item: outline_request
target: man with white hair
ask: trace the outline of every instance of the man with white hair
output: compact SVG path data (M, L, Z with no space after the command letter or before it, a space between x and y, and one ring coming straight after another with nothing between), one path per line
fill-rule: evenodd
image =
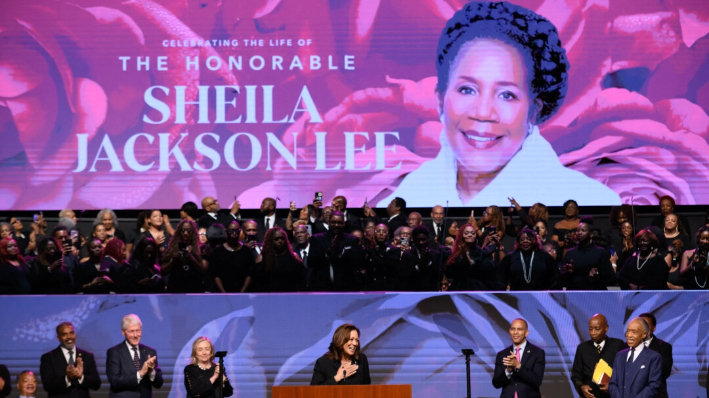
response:
M613 371L609 385L610 398L654 398L658 394L662 379L662 356L658 353L645 347L643 343L650 332L650 327L646 320L641 317L636 317L627 324L626 341L629 348L618 352L612 367Z
M126 340L107 350L106 372L110 385L109 398L152 398L152 388L160 388L163 384L162 372L158 365L156 357L156 350L140 343L142 332L142 323L139 317L133 313L123 317L121 324L122 333Z

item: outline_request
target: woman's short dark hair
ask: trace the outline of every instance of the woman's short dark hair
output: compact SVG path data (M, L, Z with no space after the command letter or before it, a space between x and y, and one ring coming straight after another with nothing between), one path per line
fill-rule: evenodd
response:
M199 211L198 207L194 202L188 201L182 205L181 210L194 220L197 220L199 217Z
M214 248L226 242L227 238L226 229L221 223L214 223L207 229L206 236L210 247Z
M355 326L351 324L344 324L339 326L334 333L332 340L328 348L328 352L324 355L330 359L337 360L341 360L343 356L343 345L349 341L351 331L356 331L358 336L361 336L360 330ZM359 359L360 346L358 345L353 356L355 359Z
M651 248L658 248L660 244L658 238L657 234L656 234L649 228L645 228L636 234L635 241L636 245L639 240L644 237L647 238L651 246Z
M525 226L518 234L515 242L514 249L517 250L519 249L519 244L523 235L527 235L527 236L532 238L536 241L536 245L533 246L533 250L540 250L543 248L540 239L535 231Z
M470 2L459 11L447 22L439 39L437 54L438 95L444 95L447 88L450 70L462 46L466 43L477 38L497 39L518 49L524 59L531 82L530 87L533 94L543 103L536 117L536 124L542 123L553 115L562 103L567 91L569 63L555 26L547 19L526 8L506 2Z
M571 198L563 203L563 209L566 210L568 206L572 204L576 205L577 209L579 207L577 202Z

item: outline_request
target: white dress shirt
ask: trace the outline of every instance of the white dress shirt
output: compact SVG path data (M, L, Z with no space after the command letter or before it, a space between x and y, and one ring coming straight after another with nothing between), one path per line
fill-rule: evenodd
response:
M644 344L639 344L635 349L634 353L633 362L636 360L644 348L645 347ZM629 359L632 353L631 349L628 350L628 354L626 358L626 362Z
M61 349L67 363L68 365L70 356L69 353L69 349L66 348L62 346L60 346ZM72 348L74 364L76 365L77 359L77 350L75 345L73 349ZM71 386L71 382L68 377L65 374L65 378L66 386L69 387ZM82 384L84 380L84 375L82 374L81 378L77 380L79 384Z

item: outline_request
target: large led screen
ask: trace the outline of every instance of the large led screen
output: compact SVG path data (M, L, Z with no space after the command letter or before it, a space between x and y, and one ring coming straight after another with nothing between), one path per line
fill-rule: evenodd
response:
M546 351L546 366L541 392L545 397L568 398L576 396L569 377L577 345L589 339L588 320L595 313L602 312L609 321L609 336L624 339L625 328L630 319L646 312L654 313L658 321L656 336L672 344L674 365L667 384L671 397L704 397L709 347L709 294L702 292L618 292L496 293L448 294L429 293L371 294L94 296L32 297L1 297L0 358L15 377L23 369L38 371L41 355L59 346L54 329L59 322L70 321L76 326L78 346L95 354L103 385L94 398L106 397L108 385L105 374L106 349L123 341L120 331L121 318L128 313L136 313L143 321L142 343L155 348L166 383L155 396L185 398L183 369L188 364L193 340L204 335L213 340L217 350L226 350L225 367L238 397L269 397L272 386L309 385L316 359L326 352L334 331L342 323L353 323L361 329L361 349L368 357L373 384L412 384L414 397L464 397L466 393L465 361L460 349L472 348L476 354L471 358L471 385L474 397L496 397L501 394L491 384L496 352L512 344L508 330L511 320L521 316L529 322L529 341Z
M315 191L323 191L325 202L343 193L353 207L386 205L395 195L406 199L410 207L502 205L511 196L525 206L538 202L556 206L573 197L582 205L655 204L661 195L673 195L679 204L709 204L709 11L704 0L514 1L515 5L478 6L455 0L339 0L171 1L36 0L3 2L0 22L0 209L179 208L183 202L213 196L225 206L237 198L243 207L255 209L266 195L301 206L311 202Z

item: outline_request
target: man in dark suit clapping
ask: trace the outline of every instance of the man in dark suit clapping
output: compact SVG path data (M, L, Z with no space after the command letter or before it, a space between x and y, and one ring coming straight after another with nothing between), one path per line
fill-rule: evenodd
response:
M605 315L599 314L595 314L589 321L589 332L591 339L578 345L573 363L571 380L580 396L586 398L609 398L608 383L597 384L593 378L593 374L598 363L602 358L610 367L614 363L616 354L627 346L622 340L606 336L609 328Z
M494 374L492 381L494 388L502 388L500 398L541 398L540 388L545 370L545 351L529 343L526 338L529 333L527 321L521 319L515 319L508 330L514 344L497 353Z
M152 398L152 388L160 388L163 384L162 372L157 363L156 352L153 348L140 344L142 333L142 323L139 317L133 313L123 317L121 327L125 340L119 344L107 350L106 372L110 385L109 398Z
M89 390L99 390L101 383L93 354L75 346L76 337L74 326L69 322L62 322L56 328L57 338L61 345L53 350L42 355L40 367L40 374L43 387L47 393L49 398L60 397L82 398L90 396Z
M662 378L662 356L651 349L646 349L643 343L650 331L650 326L643 318L637 317L630 321L627 327L626 340L629 349L621 350L616 356L613 366L613 372L609 386L610 398L654 398L658 394Z
M649 313L644 313L639 316L644 319L650 325L650 331L644 342L644 346L660 354L662 358L662 380L659 391L656 397L659 398L668 398L667 385L667 379L670 375L673 367L672 345L656 337L654 333L656 329L657 323L655 316Z
M357 237L344 232L345 225L344 216L341 212L335 211L331 214L328 232L313 235L310 241L310 248L308 252L307 265L313 269L311 280L311 290L320 291L352 291L355 287L355 271L362 266L363 262L362 250Z

